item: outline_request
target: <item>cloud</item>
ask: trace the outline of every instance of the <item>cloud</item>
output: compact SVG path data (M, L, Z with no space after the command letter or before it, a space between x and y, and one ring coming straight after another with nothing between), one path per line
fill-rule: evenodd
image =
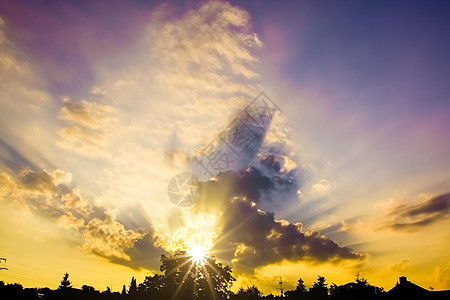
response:
M82 100L78 102L74 101L67 97L63 99L64 106L60 109L59 119L65 122L65 126L58 131L58 134L61 139L58 143L61 147L66 148L90 157L103 156L108 156L111 154L106 150L110 143L112 137L114 133L113 130L116 120L117 111L113 107L90 101Z
M76 211L81 214L86 216L92 213L93 209L92 206L94 205L88 201L82 195L81 189L78 187L74 187L70 192L65 194L61 196L61 200L66 208Z
M421 215L432 215L436 213L440 213L447 214L450 208L450 193L439 195L424 202L414 206L408 207L405 213L407 215L410 217L413 217Z
M161 248L154 246L153 230L141 222L142 228L134 229L126 228L124 224L117 220L116 214L109 208L99 206L92 198L83 195L81 188L72 186L72 174L59 169L54 170L50 172L45 170L38 172L29 169L25 169L16 176L12 176L6 172L0 173L0 200L12 205L16 204L37 214L53 219L60 227L73 230L74 234L81 238L81 246L85 250L107 258L113 262L123 264L135 268L152 268L156 266L152 263L137 264L135 258L142 262L143 255L138 249L133 250L135 244L139 243L139 248L146 250L146 256L162 252Z
M323 194L329 191L331 187L331 185L329 181L325 179L321 179L316 183L312 185L312 188L313 192L320 194Z
M123 224L119 223L116 219L116 217L112 211L105 211L103 216L99 218L94 218L88 222L85 227L83 248L87 250L108 258L112 257L129 261L131 260L130 256L125 253L125 250L133 247L135 243L143 238L145 234L141 232L136 232L132 230L126 230Z
M221 232L213 249L219 258L230 261L241 271L252 272L257 268L282 261L317 263L335 263L345 260L364 262L365 255L356 253L349 248L341 245L316 231L303 231L301 222L293 223L283 220L277 220L274 213L264 208L270 206L285 205L290 198L298 201L299 178L297 168L285 158L281 147L268 147L261 145L257 155L244 170L229 171L218 175L211 181L204 183L204 188L208 192L208 196L200 200L194 208L198 211L208 211L212 213L216 210L220 211L219 216L221 227ZM286 161L289 167L284 166Z
M250 134L246 135L240 140L238 145L247 146L239 148L223 139L223 132L218 135L218 142L212 144L214 149L209 152L201 152L197 159L201 162L209 162L209 167L221 162L216 156L225 153L228 148L245 149L240 154L248 156L236 164L231 164L211 174L213 180L203 182L203 186L208 194L199 200L193 208L194 218L201 218L199 214L205 212L218 215L221 233L214 247L216 253L220 258L233 262L238 269L253 272L256 268L286 260L291 261L305 261L315 263L334 263L344 260L363 261L366 256L354 252L349 248L341 246L336 242L317 232L302 232L302 223L291 223L285 220L276 220L274 213L269 211L266 207L276 207L280 205L286 205L289 200L298 201L298 191L300 187L298 168L287 156L284 142L270 143L264 139L264 135L270 123L270 117L266 125L257 128L263 128L260 138L249 138ZM239 122L234 122L224 131L235 132L240 132L247 123L252 124L250 120L242 117Z
M150 54L159 64L161 72L157 75L157 82L164 86L171 86L181 92L186 92L194 98L207 95L216 96L220 95L225 96L240 93L253 96L255 92L251 85L261 76L255 71L254 66L257 61L252 50L263 45L254 33L250 31L250 20L247 11L231 6L228 2L210 1L201 5L198 9L189 11L181 19L157 24L153 23L148 28L148 40L152 44ZM163 16L165 12L157 11L154 16Z
M298 196L297 192L300 187L298 168L288 169L284 168L285 154L280 153L281 149L273 147L268 149L263 148L259 151L258 156L247 168L246 170L236 173L235 184L236 196L245 197L249 200L259 203L259 207L271 207L275 208L281 204L286 205L291 201L298 202Z
M43 170L39 172L26 168L15 176L5 172L1 173L2 183L2 199L8 203L16 203L39 214L57 218L68 212L79 214L84 214L91 211L92 204L82 199L80 188L70 186L72 178L71 174L60 169L56 169L50 172Z
M115 110L113 107L94 102L89 102L85 100L78 102L73 101L69 98L65 97L63 100L64 106L61 110L59 116L60 119L70 124L74 124L78 126L84 127L95 130L105 130L110 127L115 120L114 116L115 114Z
M65 99L59 117L65 124L58 132L59 138L58 145L86 156L103 159L99 177L94 179L105 205L118 208L120 212L130 211L134 213L134 207L139 206L146 214L146 221L155 226L160 235L172 235L179 229L172 225L173 205L167 195L167 185L172 177L178 173L189 170L188 161L215 136L258 94L260 78L256 50L263 45L252 30L248 12L223 1L210 1L175 17L167 4L160 6L151 13L145 30L140 40L136 41L136 48L123 69L116 69L107 64L98 64L94 69L97 81L92 85L91 94L80 101ZM182 212L184 216L188 219L189 212Z
M303 232L301 223L292 224L284 220L276 220L273 213L262 211L250 202L241 198L234 198L224 214L224 225L223 230L224 240L221 241L221 245L228 243L234 247L234 256L232 261L240 268L254 270L254 268L277 262L284 260L295 261L304 260L304 261L320 263L329 262L335 262L347 259L352 260L360 260L364 259L364 255L355 253L349 248L341 246L335 242L317 232Z
M61 215L57 220L58 225L62 227L72 229L76 232L85 227L85 222L83 219L79 219L75 217L72 213L73 212L68 212L68 213Z
M65 123L58 131L58 145L64 150L68 149L89 158L102 158L102 168L95 169L100 176L91 180L97 182L103 198L122 208L137 203L159 208L146 211L154 223L164 223L171 207L165 191L166 185L175 174L186 170L189 158L194 156L196 150L206 145L210 138L221 131L235 114L258 94L259 89L258 60L255 50L261 47L261 43L251 28L251 23L247 12L226 2L210 1L175 17L167 4L160 6L150 14L146 27L123 68L117 69L114 62L96 65L94 71L97 81L93 83L90 95L79 101L65 98L58 117ZM175 135L176 142L171 141Z
M379 228L389 228L400 231L410 231L419 230L432 224L448 219L450 214L450 193L446 193L431 198L418 204L400 205L392 209L386 217L388 220Z
M25 169L20 172L16 178L11 177L8 173L3 173L2 175L9 183L5 188L8 195L7 199L17 203L32 211L51 217L55 218L63 214L64 207L60 200L60 196L65 193L65 188L59 184L60 180L61 170L56 170L52 172L48 172L44 170L40 172L35 172L30 169Z

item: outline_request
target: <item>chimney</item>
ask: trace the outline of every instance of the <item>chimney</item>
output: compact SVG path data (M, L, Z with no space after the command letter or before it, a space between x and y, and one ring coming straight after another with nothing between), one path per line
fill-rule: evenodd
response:
M406 276L400 276L399 279L399 284L402 285L403 285L407 283L407 279Z

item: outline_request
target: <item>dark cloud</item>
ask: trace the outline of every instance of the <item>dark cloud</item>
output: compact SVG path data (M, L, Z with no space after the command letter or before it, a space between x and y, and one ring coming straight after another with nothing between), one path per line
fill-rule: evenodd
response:
M450 211L450 193L446 193L431 198L423 202L418 204L404 205L398 206L386 216L389 220L382 225L381 228L390 228L395 230L414 231L448 218Z
M275 207L287 204L288 201L298 201L298 197L297 192L300 186L296 168L289 170L283 169L283 154L276 154L273 150L261 149L257 157L249 164L245 170L231 171L224 172L216 176L214 181L203 182L203 188L202 197L196 208L205 207L206 211L213 209L223 211L233 197L242 197L252 202L258 203L258 207L262 208L269 207ZM214 199L214 207L211 207L213 201Z
M243 197L258 204L258 207L267 210L274 210L289 203L298 201L298 191L300 187L298 172L296 168L289 170L283 169L284 155L274 153L269 150L262 149L257 159L254 160L246 170L234 173L234 196Z
M294 224L284 220L276 220L275 213L261 209L263 203L268 201L285 204L286 198L296 198L299 186L297 170L284 170L283 165L283 155L272 149L264 155L260 154L245 171L237 172L226 172L216 177L216 181L206 183L206 189L214 193L220 193L224 196L215 204L221 206L223 230L221 236L215 245L215 252L219 258L233 262L240 269L244 269L249 272L253 272L255 268L284 260L296 261L300 260L319 263L346 260L363 260L365 256L354 252L349 248L341 246L336 242L316 232L303 232L302 223Z
M450 207L450 193L446 193L448 194L443 194L432 198L425 202L415 206L411 207L407 212L407 216L415 216L423 214L426 215L437 213L441 213L448 214Z
M274 187L275 183L273 179L263 175L261 171L253 167L252 167L244 171L236 174L235 178L236 194L245 197L250 200L257 202L259 202L263 192L268 190Z
M302 260L312 262L336 262L344 259L357 260L362 260L364 255L354 253L350 248L344 247L317 232L303 232L301 223L293 224L283 220L275 220L274 213L262 211L254 204L243 198L235 197L223 215L224 222L223 237L216 246L220 257L220 248L229 245L234 245L233 261L238 267L247 269L250 271L257 267L286 260L295 261Z

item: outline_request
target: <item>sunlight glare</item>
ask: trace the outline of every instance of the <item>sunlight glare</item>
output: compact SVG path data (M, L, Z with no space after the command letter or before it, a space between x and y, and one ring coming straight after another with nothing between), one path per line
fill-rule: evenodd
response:
M204 247L200 246L196 246L191 249L189 249L187 250L187 254L190 256L193 263L202 265L206 261L207 255L207 249Z

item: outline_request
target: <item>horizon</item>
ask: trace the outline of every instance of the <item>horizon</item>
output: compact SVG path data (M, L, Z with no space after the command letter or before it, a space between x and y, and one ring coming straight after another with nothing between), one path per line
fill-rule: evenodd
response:
M123 291L123 287L127 287L126 283L121 286L118 290L113 290L110 286L106 286L104 290L102 289L96 289L96 287L84 284L78 288L73 286L70 275L67 271L63 277L59 284L53 290L61 289L63 279L64 280L68 280L69 287L73 289L81 289L81 290L85 287L92 288L96 291L103 292L108 290L114 293L120 293ZM408 280L407 276L400 276L398 279L390 289L386 289L382 287L382 292L388 292L393 289L404 281L403 283L407 282L414 283ZM232 286L230 291L235 294L242 289L247 290L252 287L258 287L254 284L244 286ZM341 284L342 285L360 280L364 281L371 286L369 279L362 276L361 278L358 273L355 276L355 280ZM325 276L318 275L314 283L317 283L317 278L321 277L325 277L325 282L330 290L330 286L336 284L333 282L327 282ZM42 287L34 286L25 286L21 285L25 288L39 289L50 288L47 286L40 286ZM450 291L450 290L446 289L438 290L429 287L423 289L430 291ZM262 293L262 296L275 295L276 297L277 293L271 292L269 293ZM11 284L21 284L17 282L5 282L0 280L0 281L6 285ZM295 286L289 290L283 289L283 295L287 292L295 290ZM309 285L305 285L306 291L313 287L313 284ZM194 264L199 263L193 257L192 259ZM137 287L142 282L136 281ZM136 280L134 276L132 276L131 281ZM279 293L280 288L276 289ZM302 279L300 276L297 280ZM280 282L277 283L279 286ZM67 278L65 277L67 274Z
M119 290L134 276L138 282L159 272L160 256L187 250L199 262L210 255L231 268L236 279L233 290L255 284L264 294L277 293L280 276L288 289L293 289L300 276L309 287L322 275L330 285L352 282L358 273L371 284L389 290L401 275L425 289L450 290L450 119L450 39L448 35L450 4L445 2L391 1L287 1L282 4L271 1L145 1L73 2L61 0L43 5L17 1L0 3L0 206L3 212L1 224L0 267L0 280L30 287L43 286L56 288L63 273L70 273L72 284Z

